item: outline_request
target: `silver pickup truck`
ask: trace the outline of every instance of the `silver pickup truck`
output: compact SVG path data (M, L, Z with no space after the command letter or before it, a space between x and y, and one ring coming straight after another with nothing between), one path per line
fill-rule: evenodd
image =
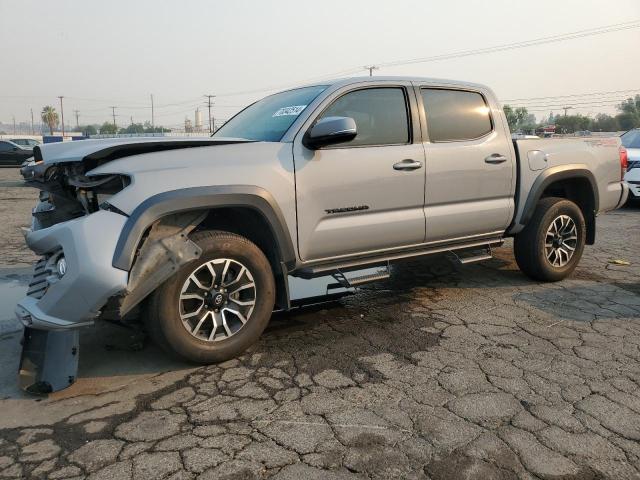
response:
M586 245L595 243L596 215L619 207L628 198L623 151L619 139L512 140L501 107L489 87L469 83L419 78L368 77L347 79L293 89L266 97L244 109L209 138L154 138L90 140L37 146L29 183L42 190L26 242L40 257L27 296L17 305L17 315L30 330L74 330L101 317L121 319L140 309L150 334L160 345L186 359L207 364L235 357L259 338L274 310L291 308L290 281L331 275L338 286L348 288L389 276L389 263L422 255L451 252L463 263L490 258L491 249L513 236L516 261L525 274L538 281L559 281L574 270Z

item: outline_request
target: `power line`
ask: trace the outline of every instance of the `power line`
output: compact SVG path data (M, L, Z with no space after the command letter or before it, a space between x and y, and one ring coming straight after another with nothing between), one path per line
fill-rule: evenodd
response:
M566 41L591 36L598 35L636 28L640 28L640 18L636 20L567 33L544 37L523 41L483 48L455 52L427 57L418 58L387 62L377 64L381 67L390 67L452 59L475 55L479 55L503 51Z
M511 107L524 107L529 109L529 107L534 108L547 107L545 108L554 107L564 107L564 105L570 104L577 107L598 106L604 106L612 104L618 104L623 102L627 99L602 99L591 101L568 102L550 103L546 104L546 103L533 104L529 105L525 104L510 104Z
M526 48L534 46L561 42L590 36L601 35L614 32L636 28L640 28L640 18L632 21L561 34L512 43L477 49L466 50L433 56L378 63L376 66L380 68L385 67L392 67L405 65L438 61L497 52L515 49ZM250 90L218 94L219 97L232 96L238 96L248 94L265 92L290 87L297 84L344 75L360 72L363 67L358 67L352 69L336 72L293 84L290 84L256 90Z
M633 93L640 92L640 89L630 89L628 90L618 90L608 91L594 92L578 94L558 95L554 96L521 98L501 100L501 103L514 102L524 102L538 100L566 98L584 97L591 96L600 96L621 93Z

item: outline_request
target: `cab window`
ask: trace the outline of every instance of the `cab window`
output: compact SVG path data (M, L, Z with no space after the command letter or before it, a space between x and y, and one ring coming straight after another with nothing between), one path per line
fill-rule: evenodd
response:
M476 92L435 88L422 88L421 94L426 116L428 133L431 142L463 141L477 139L491 132L492 126L490 111L483 96Z
M370 88L358 90L347 93L336 100L326 109L318 119L335 116L350 117L355 120L357 128L357 135L353 140L335 145L340 147L405 144L410 142L408 113L407 112L407 103L404 89L396 87L384 87L380 88Z

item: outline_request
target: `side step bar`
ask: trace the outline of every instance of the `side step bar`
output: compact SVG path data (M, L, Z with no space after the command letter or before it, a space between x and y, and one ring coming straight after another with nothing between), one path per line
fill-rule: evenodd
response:
M307 279L325 275L331 275L336 271L346 271L361 270L365 268L373 268L379 265L395 261L429 255L439 253L453 253L458 258L454 251L485 249L490 252L492 247L499 247L504 243L504 239L500 237L496 238L494 237L470 242L460 243L455 245L437 246L415 250L402 251L394 253L387 253L382 256L361 257L357 259L338 261L334 263L330 263L314 265L303 268L293 273L297 277Z
M464 265L483 261L492 259L493 257L491 245L487 245L485 250L482 252L474 255L464 256L460 256L454 252L451 252L455 258L458 263Z
M387 261L387 264L378 270L374 272L352 277L347 276L344 272L338 269L330 275L338 282L327 285L327 294L330 290L339 289L352 289L358 286L390 278L391 272L390 264ZM373 270L369 268L365 270Z

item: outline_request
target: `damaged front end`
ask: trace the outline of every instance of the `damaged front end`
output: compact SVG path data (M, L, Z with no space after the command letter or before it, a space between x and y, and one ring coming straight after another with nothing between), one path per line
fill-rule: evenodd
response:
M75 381L79 351L79 327L90 325L97 319L120 320L132 313L137 305L184 264L200 256L202 250L187 236L207 215L203 212L193 212L165 217L150 226L138 248L131 272L113 266L114 253L129 216L109 203L109 198L131 185L131 180L126 174L90 175L97 162L76 161L49 165L42 162L34 166L27 184L40 189L40 201L33 210L32 227L25 236L27 245L42 258L36 264L27 294L16 306L16 314L25 327L20 375L23 388L32 393L44 394L67 387Z
M130 185L130 179L124 175L86 176L88 169L95 166L81 161L48 165L40 160L30 167L27 184L40 190L39 201L32 213L31 229L25 235L27 245L42 258L36 263L27 294L16 306L16 314L25 327L20 372L20 384L26 391L36 394L45 394L68 387L75 381L79 355L79 327L90 324L100 313L108 299L126 289L129 273L111 266L113 253L127 216L110 206L106 200Z
M32 230L38 230L50 227L56 224L91 214L102 208L106 210L113 209L106 201L110 197L127 187L131 182L129 176L117 174L93 176L86 176L87 166L84 162L77 162L47 166L43 162L35 165L31 172L30 178L26 179L27 185L40 189L39 202L32 212Z

